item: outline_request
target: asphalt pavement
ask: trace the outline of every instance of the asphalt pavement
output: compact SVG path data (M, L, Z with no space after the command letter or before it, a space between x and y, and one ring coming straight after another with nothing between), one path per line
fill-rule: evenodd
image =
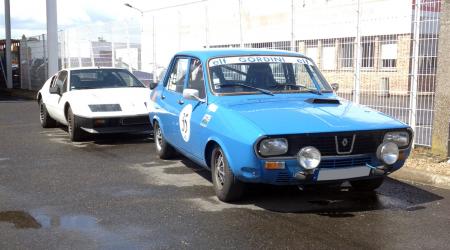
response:
M222 203L215 198L209 173L183 157L167 161L159 160L155 154L153 139L143 136L131 136L119 135L93 137L89 141L78 143L70 142L64 127L42 129L39 124L37 102L0 96L0 249L242 249L448 249L450 242L450 190L441 189L388 179L376 192L358 193L347 187L338 190L326 189L301 191L294 187L286 188L256 185L251 187L243 201L233 204Z

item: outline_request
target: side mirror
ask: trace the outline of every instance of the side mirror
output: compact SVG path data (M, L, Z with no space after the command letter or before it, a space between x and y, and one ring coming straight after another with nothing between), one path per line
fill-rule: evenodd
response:
M157 81L155 82L151 81L153 82L150 82L149 87L151 89L153 89L157 87L158 83Z
M331 86L334 92L337 92L339 89L339 84L337 83L332 83Z
M196 100L201 102L205 102L205 100L200 98L199 95L199 91L195 89L184 89L183 92L183 98L191 100Z

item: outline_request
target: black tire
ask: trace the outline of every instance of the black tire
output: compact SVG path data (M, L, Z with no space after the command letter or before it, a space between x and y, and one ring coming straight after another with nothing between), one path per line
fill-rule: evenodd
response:
M84 140L86 136L86 132L84 132L81 128L78 120L77 117L75 117L70 107L69 106L67 113L68 132L69 134L70 140L74 142L78 142Z
M154 125L154 129L153 131L154 135L154 139L156 151L158 155L161 159L168 159L172 158L175 154L175 150L165 139L161 129L158 123L155 120Z
M382 184L385 178L381 177L380 178L363 180L350 181L350 183L355 191L372 191L380 187Z
M213 184L215 192L219 200L226 202L230 202L239 200L242 196L244 192L244 183L243 183L237 179L231 170L225 155L222 149L218 145L212 150L211 157L211 171Z
M44 104L41 99L39 102L40 116L40 123L43 128L49 128L56 127L56 121L52 118L50 116L47 111L45 104Z

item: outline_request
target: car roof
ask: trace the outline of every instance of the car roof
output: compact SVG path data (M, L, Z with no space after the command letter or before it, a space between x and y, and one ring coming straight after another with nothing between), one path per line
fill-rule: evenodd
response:
M242 56L257 55L262 56L269 55L274 56L272 55L283 56L295 56L306 57L302 54L297 52L288 51L284 50L262 49L237 48L235 49L222 48L220 49L210 49L190 50L178 52L176 55L180 55L193 56L205 61L211 58L217 57L234 56Z
M75 67L73 68L69 68L61 69L60 71L64 70L69 71L88 70L93 69L110 69L125 70L129 70L125 68L113 67Z

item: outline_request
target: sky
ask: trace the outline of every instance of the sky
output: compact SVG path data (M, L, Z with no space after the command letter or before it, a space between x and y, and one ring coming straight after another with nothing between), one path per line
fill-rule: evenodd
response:
M127 3L144 11L183 3L195 1L196 0L57 0L58 14L58 28L59 30L71 27L101 22L108 22L139 17L141 13L123 5ZM10 0L11 8L11 24L12 28L11 33L12 38L19 39L24 33L27 37L46 33L46 0ZM4 1L0 1L0 39L4 39L5 35L4 20L5 22L4 9Z

